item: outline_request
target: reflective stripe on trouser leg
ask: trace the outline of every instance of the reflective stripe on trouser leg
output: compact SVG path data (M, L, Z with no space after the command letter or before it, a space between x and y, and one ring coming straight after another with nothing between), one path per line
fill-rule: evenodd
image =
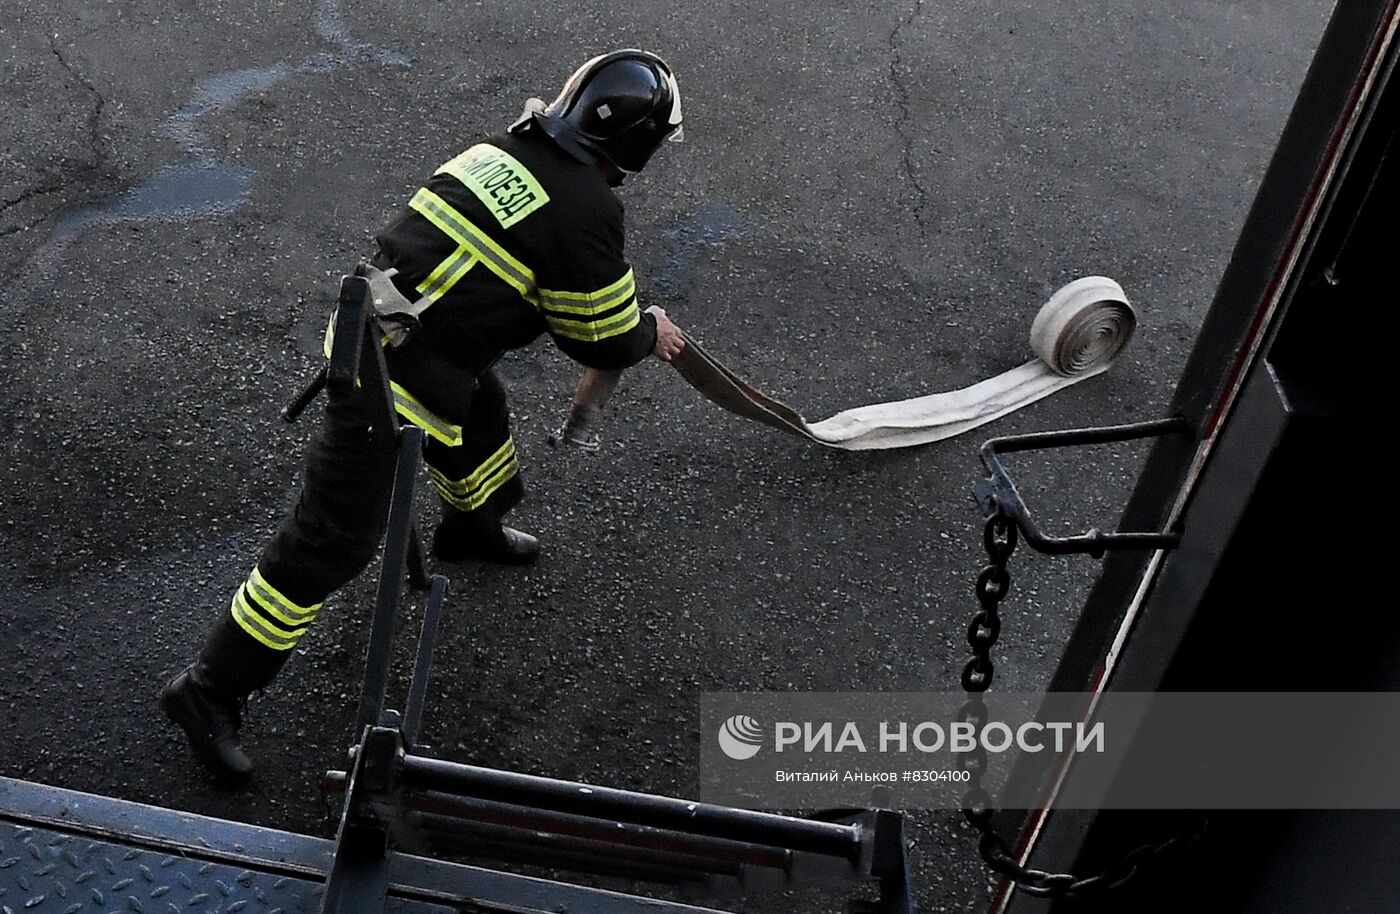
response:
M434 467L429 467L430 478L443 500L459 511L470 512L483 507L492 496L506 484L517 477L519 470L513 439L507 437L506 441L482 463L477 466L463 478L455 479Z
M295 647L321 608L321 602L306 607L294 603L285 596L263 576L256 566L234 596L229 609L232 617L244 632L267 648L280 651L289 651Z
M291 650L273 649L248 633L247 629L228 611L222 611L207 634L197 662L200 680L225 698L240 699L255 691L269 686L292 654Z
M523 491L515 445L509 430L509 413L504 389L494 372L487 372L479 378L477 388L471 394L468 413L462 425L463 445L451 447L438 440L429 440L423 450L431 480L449 510L465 514L490 516L498 519L519 502Z

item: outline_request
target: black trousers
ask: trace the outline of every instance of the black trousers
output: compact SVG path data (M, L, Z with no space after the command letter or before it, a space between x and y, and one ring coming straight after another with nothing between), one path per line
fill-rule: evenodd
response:
M268 684L317 617L327 597L359 574L373 558L383 537L396 456L371 441L369 397L380 392L359 390L328 398L324 420L307 453L304 485L296 502L216 626L205 647L205 655L218 654L225 669L229 654L235 655L247 674L234 690L245 693ZM399 419L421 426L427 434L424 455L430 477L442 501L445 525L492 530L523 495L504 388L493 371L477 376L450 365L412 340L402 347L385 349Z

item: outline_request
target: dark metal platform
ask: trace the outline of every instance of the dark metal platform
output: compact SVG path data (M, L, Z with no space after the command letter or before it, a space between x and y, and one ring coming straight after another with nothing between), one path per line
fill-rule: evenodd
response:
M272 914L315 913L321 905L324 868L329 864L331 844L319 839L0 778L0 911L4 914L72 914L121 911L136 914L172 914L176 912ZM403 914L448 914L455 909L402 896L393 898L385 910Z
M0 777L0 914L115 914L171 914L188 911L203 914L314 914L321 909L325 874L330 871L335 845L328 840ZM522 912L567 910L576 914L653 914L657 901L395 852L389 864L389 891L383 910L397 914L453 914L457 912ZM666 911L690 914L719 914L711 909L671 904Z
M320 886L306 880L248 868L210 862L173 853L131 847L59 831L5 823L0 830L0 911L69 914L92 911L128 910L134 912L221 911L314 912L319 902Z

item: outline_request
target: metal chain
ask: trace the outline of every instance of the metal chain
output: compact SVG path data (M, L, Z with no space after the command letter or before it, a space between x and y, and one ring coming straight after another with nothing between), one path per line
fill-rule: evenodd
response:
M1053 873L1021 865L1011 847L993 828L991 798L981 782L989 760L979 740L971 751L959 755L959 767L969 773L962 811L967 822L979 832L978 851L991 870L1014 881L1020 890L1037 897L1070 898L1118 886L1134 875L1143 862L1178 845L1194 842L1204 831L1205 822L1158 842L1143 845L1116 859L1095 875L1083 877L1070 873ZM991 686L994 668L990 655L1002 628L998 608L1010 589L1009 560L1017 544L1018 534L1014 520L992 499L993 511L984 524L983 540L989 561L977 578L976 593L980 607L968 627L967 640L972 652L962 672L962 685L968 696L959 712L959 722L971 722L978 731L987 723L987 710L983 695Z

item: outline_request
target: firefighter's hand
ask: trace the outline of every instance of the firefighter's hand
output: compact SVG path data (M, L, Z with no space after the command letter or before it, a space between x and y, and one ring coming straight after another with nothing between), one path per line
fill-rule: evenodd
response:
M668 362L682 351L685 344L683 334L679 327L668 318L664 309L653 305L645 310L655 316L657 331L657 340L654 351L657 358Z

